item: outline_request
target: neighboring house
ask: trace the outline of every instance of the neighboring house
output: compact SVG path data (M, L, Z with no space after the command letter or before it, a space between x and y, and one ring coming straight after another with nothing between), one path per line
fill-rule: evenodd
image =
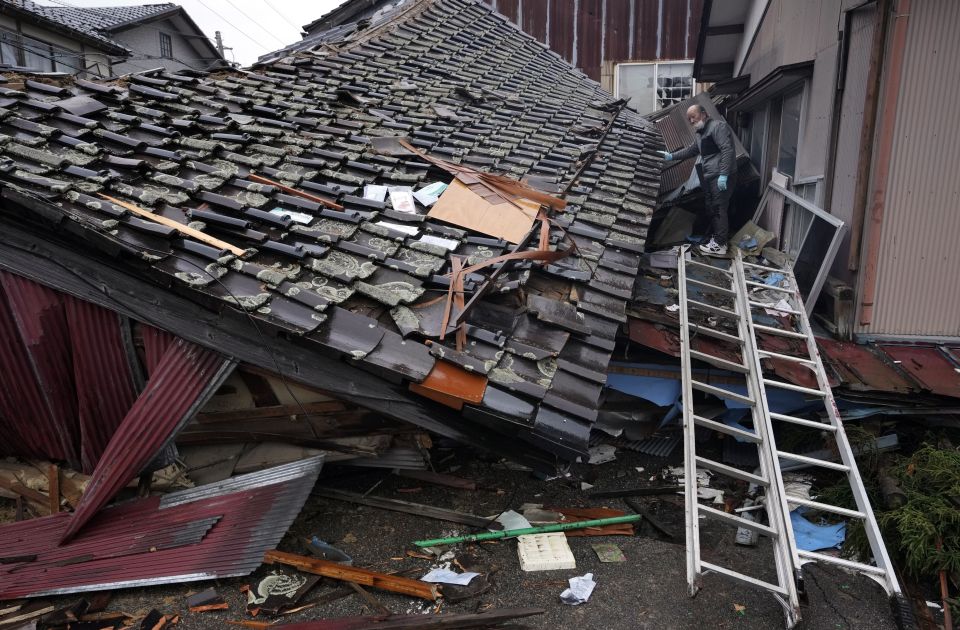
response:
M703 0L485 0L485 2L617 96L630 97L630 107L642 114L650 113L690 97L698 91L692 77L693 63ZM382 9L402 4L404 0L348 0L344 4L304 27L308 37L375 14Z
M737 96L727 102L727 114L766 184L775 169L790 177L795 191L844 221L848 229L830 273L855 289L855 307L851 313L853 331L861 338L955 338L960 336L960 284L951 270L960 267L960 211L960 180L955 173L960 145L960 128L944 113L960 101L960 83L953 80L960 51L960 4L954 0L881 0L875 3L846 0L789 1L785 0L706 0L694 73L699 81L714 82Z
M172 3L132 6L86 8L57 5L45 6L26 0L0 0L0 34L2 38L2 63L35 71L85 73L91 76L115 76L154 68L203 70L225 63L217 49L181 6Z

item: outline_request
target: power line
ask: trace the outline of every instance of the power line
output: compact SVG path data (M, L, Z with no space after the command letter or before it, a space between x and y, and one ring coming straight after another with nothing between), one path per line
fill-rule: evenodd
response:
M296 29L298 33L302 31L302 26L298 26L294 24L289 20L273 6L270 0L263 0L266 5L275 13L288 24L295 29Z
M265 28L256 20L252 18L232 2L232 0L226 0L227 3L242 15L255 24L264 32L277 41L281 44L282 47L288 45L285 43Z
M196 0L211 12L233 28L250 41L259 47L271 53L271 49L251 37L242 29L238 27L214 10L203 0Z

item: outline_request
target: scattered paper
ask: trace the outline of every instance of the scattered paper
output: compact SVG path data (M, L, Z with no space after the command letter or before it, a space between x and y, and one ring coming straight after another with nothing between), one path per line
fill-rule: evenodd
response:
M776 304L769 308L765 309L766 313L773 316L777 316L785 314L789 314L793 310L789 302L785 299L781 298Z
M424 235L418 240L421 242L442 247L451 251L456 249L460 245L460 241L429 235Z
M290 218L294 222L302 224L309 224L314 218L313 216L308 214L284 209L279 207L270 210L270 214L277 216Z
M468 585L473 578L477 577L480 573L472 572L457 573L448 569L438 568L430 571L419 580L434 583L452 584L459 585Z
M599 543L591 545L601 563L605 563L624 562L626 559L620 548L616 545L611 543Z
M672 313L675 312L679 311L680 307L676 304L665 305L665 310Z
M582 576L577 576L569 579L569 588L565 589L560 595L561 601L566 604L573 605L578 605L588 601L596 585L592 573L588 573Z
M406 213L416 213L416 208L413 195L410 191L390 190L389 194L391 204L394 210Z
M380 202L384 202L388 191L388 187L381 185L365 185L363 195L364 199L374 200Z
M378 221L376 225L392 230L404 233L410 235L416 235L419 231L418 227L405 225L383 221Z
M416 200L426 207L433 205L438 200L440 195L446 189L447 184L440 182L434 182L422 188L414 193Z
M503 529L507 530L518 529L523 529L530 528L531 526L530 522L522 515L513 510L508 510L497 517L496 521L503 525Z

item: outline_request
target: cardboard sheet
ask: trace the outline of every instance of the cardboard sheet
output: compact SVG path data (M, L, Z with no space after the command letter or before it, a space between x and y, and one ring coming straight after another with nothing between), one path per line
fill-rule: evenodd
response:
M512 203L500 195L491 191L481 184L464 184L459 178L454 180L429 211L428 216L445 222L490 236L501 238L515 244L520 242L530 231L541 207L539 202L521 198Z

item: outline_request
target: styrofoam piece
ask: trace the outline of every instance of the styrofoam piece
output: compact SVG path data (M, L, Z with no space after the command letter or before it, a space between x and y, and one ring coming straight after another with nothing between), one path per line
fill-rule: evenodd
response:
M518 554L520 559L521 567L524 571L538 571L576 568L576 562L568 543L566 536L563 532L551 532L553 533L534 534L518 536Z

